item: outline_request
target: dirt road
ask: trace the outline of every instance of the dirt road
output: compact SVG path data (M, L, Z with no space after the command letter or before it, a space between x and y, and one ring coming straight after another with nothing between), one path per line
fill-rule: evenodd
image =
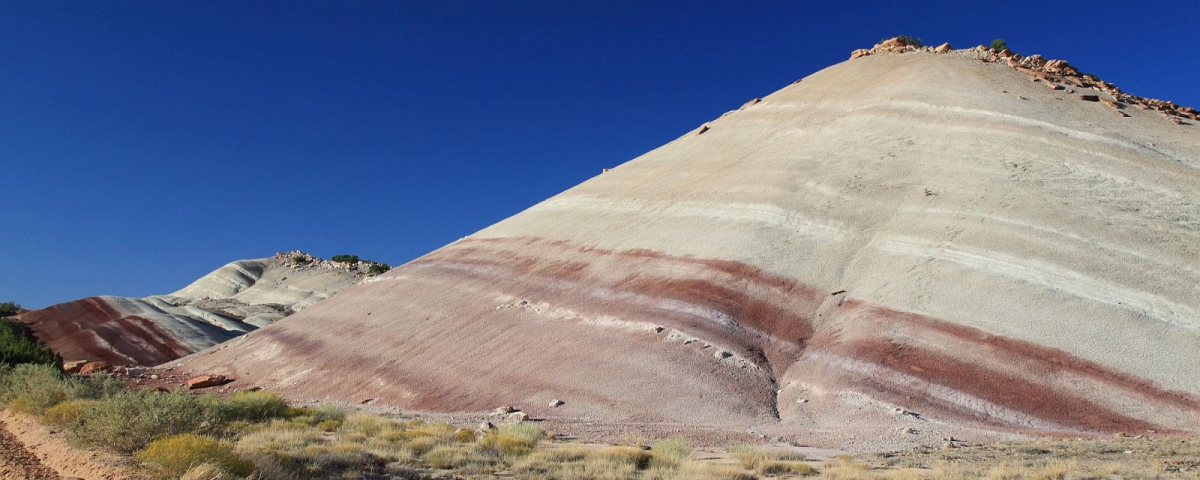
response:
M8 431L6 422L0 419L0 479L7 480L57 480L61 478L54 470L46 466L34 455L26 449L24 445L12 434Z

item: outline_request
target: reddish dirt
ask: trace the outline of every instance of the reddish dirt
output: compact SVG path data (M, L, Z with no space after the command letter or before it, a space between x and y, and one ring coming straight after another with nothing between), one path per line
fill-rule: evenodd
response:
M1068 374L1097 381L1116 389L1133 392L1147 401L1181 410L1200 410L1200 401L1187 394L1161 389L1150 382L1071 355L1066 352L917 314L867 304L855 299L847 299L835 315L852 316L876 326L879 336L845 339L826 334L814 340L813 349L828 351L905 373L933 384L949 386L960 392L1067 428L1096 432L1168 431L1155 423L1134 418L1090 400L1086 396L1061 388L1046 380L1051 377ZM926 397L906 386L887 383L884 379L865 376L850 380L877 396L938 412L942 415L1003 427L1018 426L934 398ZM946 336L952 344L940 344L936 350L904 339L932 336ZM973 356L988 356L990 366L963 359L951 352L971 352Z

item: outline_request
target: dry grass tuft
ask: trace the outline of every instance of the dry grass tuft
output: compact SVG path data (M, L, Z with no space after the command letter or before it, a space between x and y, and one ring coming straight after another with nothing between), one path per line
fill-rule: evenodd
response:
M141 463L149 467L156 477L163 479L174 479L179 478L198 466L208 464L230 475L244 477L254 472L254 465L238 457L234 452L232 446L214 439L193 434L180 434L151 442L145 449L136 453L135 458Z

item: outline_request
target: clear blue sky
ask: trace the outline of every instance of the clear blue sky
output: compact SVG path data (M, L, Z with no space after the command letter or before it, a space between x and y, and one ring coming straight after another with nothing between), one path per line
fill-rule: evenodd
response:
M390 2L120 2L11 0L0 3L0 296L34 308L95 294L139 296L171 292L229 261L299 248L323 257L345 252L398 265L504 218L624 161L634 158L731 109L835 63L885 37L905 34L962 48L1004 37L1016 52L1065 59L1134 93L1200 107L1199 1L1195 0L1124 2L853 2L827 1L749 2L396 1Z

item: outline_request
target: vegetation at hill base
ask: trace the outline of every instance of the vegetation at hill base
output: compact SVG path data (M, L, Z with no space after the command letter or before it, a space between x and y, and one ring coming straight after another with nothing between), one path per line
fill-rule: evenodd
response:
M21 309L21 306L13 301L7 302L0 302L0 318L5 318L17 315Z
M991 42L990 47L991 49L997 51L1002 51L1008 48L1005 39L995 39Z
M637 438L616 446L560 441L533 422L519 422L471 429L447 423L427 423L417 418L390 417L346 410L335 406L294 407L270 391L242 391L226 397L183 390L168 392L130 388L127 379L101 374L82 376L65 374L56 355L31 340L27 325L4 319L1 345L37 345L33 358L13 356L0 366L0 406L64 430L76 446L130 455L150 477L162 480L423 479L446 478L480 479L745 480L760 478L897 479L1057 479L1144 478L1179 479L1200 477L1200 438L1140 438L1052 440L943 449L925 448L866 456L865 461L845 454L814 461L793 451L748 444L698 450L680 436L646 444Z
M38 341L28 326L20 320L7 318L0 318L0 367L7 366L13 366L26 363L51 365L60 368L63 360L47 346Z

